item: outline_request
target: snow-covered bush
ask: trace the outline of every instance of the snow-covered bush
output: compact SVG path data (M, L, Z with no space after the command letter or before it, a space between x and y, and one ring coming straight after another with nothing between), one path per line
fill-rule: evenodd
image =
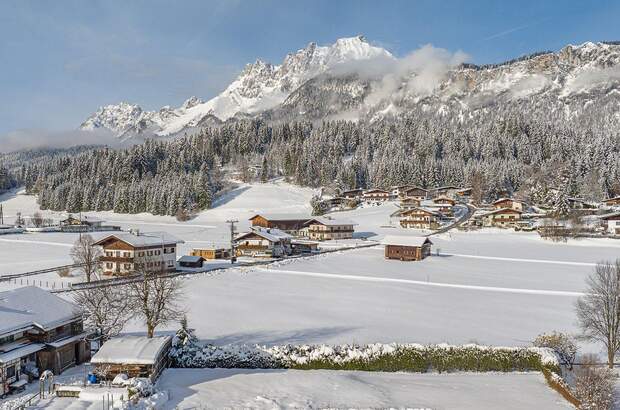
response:
M555 332L541 334L533 341L533 345L537 347L552 348L558 356L561 364L567 366L569 370L572 370L578 348L573 337L564 333L553 331Z
M261 346L236 345L221 346L207 345L189 355L194 359L172 361L176 364L185 364L189 367L226 368L282 368L305 369L339 369L343 370L437 372L464 371L523 371L548 369L555 372L559 371L559 362L553 350L546 348L524 348L492 347L476 345L453 346L449 345L389 344L378 344L362 345L286 345L269 347Z
M575 373L575 381L574 394L580 402L579 408L583 410L604 410L611 409L614 402L614 390L616 377L610 369L606 367L600 367L594 364L596 361L596 357L585 357L581 360L582 364Z
M206 367L202 358L202 348L194 334L194 329L189 328L187 320L185 316L181 321L181 327L177 332L173 339L172 346L169 356L172 362L172 367L183 368L201 368Z

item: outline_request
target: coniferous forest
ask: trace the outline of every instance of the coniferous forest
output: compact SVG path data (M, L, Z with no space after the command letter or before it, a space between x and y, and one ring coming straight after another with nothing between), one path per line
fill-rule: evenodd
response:
M19 153L0 156L0 168L5 163L5 172L0 171L0 189L19 184L38 197L41 208L73 212L93 210L112 210L123 213L149 212L162 215L188 214L209 207L223 186L225 170L236 170L245 180L282 176L299 185L316 187L324 186L338 189L380 187L402 184L416 184L427 187L451 184L468 187L474 180L483 187L484 195L491 200L504 193L519 195L539 204L555 204L558 195L597 200L620 193L620 139L614 126L601 115L598 121L568 121L552 118L543 109L527 113L515 109L466 117L430 114L417 109L395 119L369 121L289 122L271 124L258 120L236 121L174 139L152 140L123 149L88 147L30 159Z

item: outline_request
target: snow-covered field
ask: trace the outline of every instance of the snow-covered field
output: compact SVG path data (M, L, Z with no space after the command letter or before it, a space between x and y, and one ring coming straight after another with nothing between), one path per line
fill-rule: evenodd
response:
M197 275L185 277L185 301L189 322L201 340L218 344L351 343L400 342L511 345L527 345L538 333L554 330L576 333L574 303L585 287L584 281L596 262L620 257L620 240L592 239L555 243L543 241L534 233L518 233L501 230L486 230L468 233L453 231L433 237L433 256L421 262L385 261L381 246L340 252L252 268L238 268L211 275ZM382 374L270 372L176 370L167 372L163 381L181 409L205 402L207 395L215 407L228 397L236 403L258 405L269 407L296 403L338 406L346 402L336 400L348 389L355 392L347 406L397 406L404 405L451 409L460 397L457 408L495 408L496 392L504 392L524 409L528 395L516 392L532 390L531 398L556 403L556 397L540 380L539 375L386 375ZM92 213L113 224L145 231L167 231L186 241L179 251L183 255L192 247L227 244L230 235L225 220L238 218L240 231L248 227L247 218L257 212L310 213L309 201L314 191L280 182L242 186L221 198L216 207L187 222L177 222L174 218L148 215L121 215L108 212ZM69 250L77 234L38 233L0 236L0 275L70 263ZM357 234L377 241L385 235L410 235L421 233L395 227L389 216L395 209L394 203L337 213L358 223ZM34 197L10 194L0 198L9 221L19 210L26 216L38 209ZM489 391L489 396L464 407L466 393ZM191 385L175 384L170 372L180 372ZM133 322L124 331L144 332L142 324ZM62 280L54 273L33 277L39 280ZM179 326L175 322L157 331L171 333ZM278 390L284 379L291 388ZM60 213L43 213L59 219ZM597 352L601 346L586 346ZM342 390L329 390L337 384ZM15 286L1 283L0 287Z
M165 408L170 409L223 408L255 408L264 409L297 408L399 408L484 410L537 408L551 409L570 408L558 394L547 387L542 375L534 373L526 374L422 374L331 371L297 371L218 369L175 369L165 371L159 383L159 388L170 391L170 400Z

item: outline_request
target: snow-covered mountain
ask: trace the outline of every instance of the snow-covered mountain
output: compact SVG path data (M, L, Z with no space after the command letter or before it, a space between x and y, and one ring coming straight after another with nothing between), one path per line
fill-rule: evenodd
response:
M578 114L594 101L601 101L612 106L612 110L620 111L620 45L616 43L586 43L576 46L570 45L557 52L544 52L496 65L477 66L463 63L463 58L428 45L404 58L397 58L384 49L369 44L362 36L340 39L330 46L321 46L311 43L305 48L286 56L282 64L276 66L259 60L246 66L242 73L221 94L206 102L192 96L178 108L164 107L158 111L144 111L139 106L125 103L102 107L81 125L82 129L107 128L119 136L146 135L166 136L239 117L257 116L273 120L303 118L307 119L377 117L397 114L418 107L444 113L472 114L498 105L515 104L562 111L566 115Z

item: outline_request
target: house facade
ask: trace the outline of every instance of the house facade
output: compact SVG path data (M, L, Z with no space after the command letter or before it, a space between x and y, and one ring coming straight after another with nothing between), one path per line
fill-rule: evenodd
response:
M290 234L295 235L303 228L305 222L309 220L310 216L290 214L279 214L264 213L260 214L257 214L249 218L252 227L271 229L276 229Z
M84 329L82 315L77 306L40 288L31 286L0 292L0 397L14 389L22 387L38 373L49 370L58 375L67 368L90 360L90 333Z
M108 275L126 275L135 272L139 264L144 263L147 270L170 272L176 270L176 263L177 245L184 242L173 236L163 232L142 233L138 232L123 233L107 235L93 245L102 247L103 253L101 259L103 274Z
M605 230L607 232L613 235L620 235L620 212L615 212L607 214L600 216L601 225Z
M610 207L615 206L620 206L620 196L616 196L616 197L609 198L603 201L603 202L605 205Z
M402 195L400 195L406 198L413 198L418 200L421 201L426 199L429 198L429 191L423 188L419 187L411 187L413 188L406 189Z
M369 201L381 202L391 200L391 194L389 191L381 189L370 189L365 191L364 191L362 196L364 200Z
M497 200L493 203L493 207L496 209L504 209L508 208L523 212L525 207L525 204L521 201L510 198L502 198Z
M483 226L490 227L509 227L516 226L521 219L522 212L518 210L511 208L504 208L491 211L487 213L482 216L482 222Z
M400 236L391 236L387 235L382 242L384 246L384 254L386 259L390 259L404 261L418 261L428 257L431 253L431 248L432 242L426 237Z
M341 192L340 196L347 199L359 199L361 198L363 193L363 189L352 189L354 190L349 190Z
M316 217L311 219L305 223L305 227L307 227L307 235L312 240L324 241L325 240L348 239L352 238L354 231L355 222L344 219L339 219L328 217Z
M281 230L273 228L252 227L250 231L239 235L235 240L236 246L236 256L265 257L283 257L292 253L291 243L293 236Z
M402 212L401 215L400 225L405 228L428 229L438 229L440 220L442 215L435 211L425 208L417 207Z
M410 197L405 197L407 198L402 198L400 201L400 208L404 210L413 209L411 208L419 207L421 204L421 200L416 198Z

